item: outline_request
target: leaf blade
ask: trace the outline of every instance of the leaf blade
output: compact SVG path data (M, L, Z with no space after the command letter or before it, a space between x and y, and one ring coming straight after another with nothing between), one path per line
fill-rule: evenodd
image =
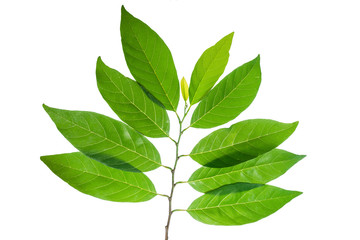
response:
M217 84L199 104L194 111L191 120L190 126L196 128L212 128L226 123L235 118L249 106L255 98L259 88L261 80L260 59L258 55L255 59L239 67L229 74Z
M79 111L72 111L53 108L44 105L44 108L64 137L76 148L85 155L106 165L115 168L127 171L140 171L144 172L153 170L161 166L160 155L152 143L143 136L128 126L118 121L103 115L91 112Z
M228 128L219 129L200 140L190 154L191 158L204 166L213 167L228 167L252 159L252 158L269 151L277 147L291 135L295 130L299 122L289 123L283 123L272 120L262 119L252 119L239 122Z
M295 191L290 191L268 185L259 185L253 184L239 183L225 186L205 194L194 201L186 211L196 220L206 224L217 225L241 225L255 222L272 214L281 208L290 201L301 194L301 192Z
M228 62L229 56L229 52L231 45L234 33L230 33L219 41L214 45L206 50L200 57L197 62L192 73L191 77L189 93L190 100L190 104L193 105L200 101L210 90L214 85L219 78L223 73Z
M274 149L255 158L231 167L219 168L214 168L202 167L195 171L189 179L188 182L194 189L200 192L207 192L218 188L225 185L241 182L246 183L250 183L265 184L279 177L299 161L305 157L305 155L298 155L279 149Z
M170 122L166 110L150 100L146 94L136 82L124 76L116 70L110 68L104 64L100 57L98 57L96 72L98 88L102 96L112 109L122 120L141 133L149 137L159 138L160 137L169 137Z
M52 172L80 192L105 200L119 202L142 202L150 200L157 195L154 185L151 181L145 174L141 173L128 172L108 167L98 162L87 157L83 154L79 152L72 153L43 156L40 158L49 168ZM129 179L136 180L134 181L129 181Z
M130 71L136 80L142 85L164 105L167 110L176 111L179 100L180 93L179 82L175 66L170 50L157 33L144 23L138 19L134 17L122 6L121 27L120 25L121 39L125 58Z

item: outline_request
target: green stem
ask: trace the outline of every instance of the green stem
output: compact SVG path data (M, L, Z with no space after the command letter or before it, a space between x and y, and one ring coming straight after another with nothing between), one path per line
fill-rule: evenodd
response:
M174 166L173 168L170 168L172 176L172 185L170 195L168 196L169 206L169 210L167 224L165 227L165 240L169 240L169 230L172 214L176 211L182 211L180 210L173 210L172 207L172 202L175 186L180 182L175 182L175 173L178 161L184 155L179 155L179 145L181 138L182 135L187 128L183 130L182 129L182 124L184 120L190 109L190 108L191 107L187 108L187 104L185 104L184 111L184 115L182 119L181 119L177 113L178 112L175 112L179 122L179 133L178 140L174 141L176 148L176 156Z
M164 165L160 165L163 167L167 169L172 170L172 168L168 166Z
M179 181L174 184L176 185L184 183L188 183L188 181Z
M158 196L160 196L164 197L169 198L169 196L165 194L161 194L157 193Z
M182 211L188 211L185 209L175 209L171 212Z

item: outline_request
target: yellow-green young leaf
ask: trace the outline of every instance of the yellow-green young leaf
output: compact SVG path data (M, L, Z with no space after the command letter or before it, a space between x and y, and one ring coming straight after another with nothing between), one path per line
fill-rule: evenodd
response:
M156 138L169 136L170 123L168 115L165 109L153 102L136 82L124 76L116 70L110 68L104 64L99 56L97 63L96 73L98 88L103 97L119 118L141 133L147 136Z
M182 96L185 102L186 100L187 102L187 100L189 96L189 92L188 85L184 77L183 77L181 81L181 90Z
M170 51L167 46L157 33L144 23L138 19L134 17L122 7L121 22L120 30L121 34L121 39L125 58L130 71L137 82L138 82L143 86L169 110L175 111L178 105L180 91L179 86L179 82L173 59Z
M257 58L239 67L229 74L215 86L203 100L202 100L194 111L191 120L191 127L198 128L212 128L226 123L235 118L251 104L257 93L261 82L260 55Z
M264 184L275 179L283 174L296 163L305 157L305 155L298 155L279 149L274 149L255 158L231 167L221 168L216 168L202 167L193 173L188 182L195 190L202 192L207 192L218 188L225 185L241 182Z
M190 87L190 103L191 105L195 104L201 100L210 90L214 85L223 73L228 62L229 56L229 52L231 45L234 33L231 33L223 38L213 46L207 49L201 56L197 62L191 76Z
M143 172L153 170L161 166L160 155L154 145L142 135L122 122L113 119L103 115L91 112L79 111L72 111L53 108L44 105L44 108L56 125L58 129L71 144L85 155L106 165L115 168L127 171L141 171Z
M192 159L205 166L218 168L232 166L258 156L275 148L288 138L295 130L299 122L289 123L283 123L272 120L262 119L254 119L252 120L246 120L235 124L228 128L219 129L200 140L198 144L193 149L190 155Z
M228 185L207 193L197 199L191 204L187 210L188 213L196 220L206 224L217 225L240 225L255 222L272 214L281 208L290 201L301 194L301 192L295 191L290 191L279 188L273 186L244 183L235 183L237 184Z
M156 196L157 194L154 186L150 179L143 173L128 172L108 167L94 160L93 160L78 152L70 153L46 156L42 156L41 159L50 169L55 174L70 185L81 192L101 199L118 202L141 202L149 200Z

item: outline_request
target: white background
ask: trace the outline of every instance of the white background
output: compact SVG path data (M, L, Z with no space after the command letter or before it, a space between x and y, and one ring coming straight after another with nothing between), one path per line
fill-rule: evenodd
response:
M40 161L39 156L74 151L73 147L64 139L41 107L42 102L58 108L95 111L109 116L116 117L97 91L95 75L96 57L101 56L108 65L130 76L122 54L119 30L120 10L122 4L134 15L150 25L164 40L172 51L179 77L185 76L189 80L194 65L202 52L230 32L235 31L229 63L225 73L261 54L263 80L257 98L249 108L235 120L223 126L248 118L268 118L284 122L300 121L298 130L280 147L292 152L309 155L272 184L286 189L304 191L302 195L271 216L253 224L231 227L208 226L195 221L185 212L176 213L173 217L170 235L172 240L193 239L239 239L243 240L272 239L280 240L327 239L360 239L359 227L360 201L359 112L360 18L358 1L299 1L189 0L69 1L19 1L0 2L1 43L0 48L1 163L0 186L0 239L8 240L19 239L56 240L71 239L163 239L167 210L167 199L159 197L145 203L132 204L107 202L79 193L57 177ZM199 194L187 186L178 185L175 195L175 208L186 208ZM187 154L197 141L212 131L192 129L183 137L181 153ZM162 194L169 191L170 174L165 170L157 170L148 174ZM172 166L174 146L168 139L157 139L154 143L159 149L164 163ZM179 162L177 180L186 180L198 166L193 160L184 158ZM172 134L177 135L174 127Z

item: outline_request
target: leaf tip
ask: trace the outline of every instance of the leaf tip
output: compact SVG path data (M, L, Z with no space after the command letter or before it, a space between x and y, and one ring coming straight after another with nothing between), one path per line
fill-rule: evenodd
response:
M299 191L293 191L294 195L294 199L295 198L303 194L303 192Z
M46 112L49 112L47 111L51 109L51 108L45 104L42 104L42 106Z
M40 156L40 159L43 163L47 165L49 160L49 155L44 155L46 156Z
M100 67L104 65L104 61L103 63L102 59L100 55L97 59L97 65L96 63L97 67Z
M43 163L45 160L46 156L40 156L40 159Z
M125 9L124 5L122 5L121 10L121 16L124 17L128 15L130 15L130 13Z

